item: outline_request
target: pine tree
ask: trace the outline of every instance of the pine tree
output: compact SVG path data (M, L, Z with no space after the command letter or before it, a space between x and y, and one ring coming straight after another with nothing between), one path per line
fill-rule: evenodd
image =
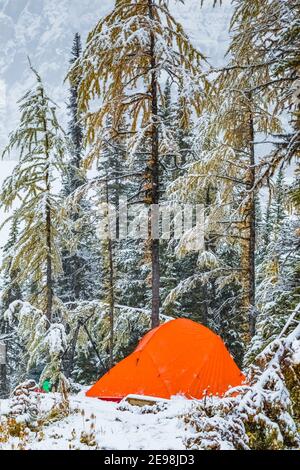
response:
M61 270L61 260L57 245L59 223L59 204L58 197L53 190L53 183L57 173L62 170L65 147L65 138L64 133L57 120L55 110L55 105L47 95L40 77L36 71L31 67L36 79L36 84L20 101L20 109L21 115L20 124L17 130L11 134L9 144L4 153L5 154L13 149L19 150L19 161L12 173L4 182L0 199L1 205L5 210L9 210L15 201L19 201L19 206L7 220L11 220L15 226L17 222L22 226L10 253L4 258L3 267L16 274L14 282L21 284L30 278L30 282L37 286L37 291L34 295L33 302L42 308L50 324L52 320L54 292L54 280Z
M166 133L163 142L159 137L163 124L159 118L159 102L161 98L160 84L161 76L165 74L174 80L178 88L179 98L182 108L182 124L188 126L191 106L200 113L203 102L203 89L207 84L201 73L202 55L194 49L181 27L169 13L166 0L143 0L138 3L131 0L117 0L114 10L102 20L90 34L82 60L75 64L69 75L73 83L78 75L82 77L79 93L80 97L79 102L81 112L87 112L92 97L102 98L102 105L99 111L87 113L87 140L93 147L89 155L88 162L92 161L99 156L99 148L103 143L103 126L108 115L112 116L112 128L117 131L121 119L126 111L131 120L130 137L131 155L145 138L149 141L149 149L144 161L144 204L157 205L160 199L159 160L173 147L171 138ZM149 230L149 249L151 256L152 274L151 278L152 292L152 326L159 324L160 284L159 255L159 240L152 236ZM136 91L139 82L145 87L142 91Z
M287 190L285 182L285 176L282 168L280 168L277 177L275 181L274 194L272 199L272 203L270 209L271 214L270 215L272 222L274 223L275 227L279 227L282 223L285 218L285 214L286 192Z
M160 117L165 126L174 137L174 150L170 149L170 153L167 158L161 165L160 177L161 185L161 200L163 207L175 210L172 206L173 201L172 194L169 190L173 183L184 174L185 167L193 158L192 153L191 128L186 128L182 126L182 115L180 103L177 100L176 94L173 96L171 80L167 80L164 89L163 98L160 107ZM196 268L197 260L197 254L191 254L185 259L179 259L176 254L176 247L177 241L172 238L174 234L172 227L169 234L167 240L162 239L160 243L161 273L161 295L164 311L169 315L174 317L181 316L189 316L196 320L205 322L201 312L202 290L199 286L182 298L170 303L164 304L164 302L172 290L183 280L191 276ZM184 203L183 197L180 202Z

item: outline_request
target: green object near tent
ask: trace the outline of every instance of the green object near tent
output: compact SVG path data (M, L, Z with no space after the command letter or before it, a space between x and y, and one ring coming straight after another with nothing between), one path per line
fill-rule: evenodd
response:
M52 386L50 379L46 379L43 383L42 386L42 390L47 393L51 392Z

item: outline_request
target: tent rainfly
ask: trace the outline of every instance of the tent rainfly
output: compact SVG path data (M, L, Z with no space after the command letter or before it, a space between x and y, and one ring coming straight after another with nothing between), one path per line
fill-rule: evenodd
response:
M87 391L86 396L112 401L120 401L129 394L166 398L180 394L188 398L200 399L207 395L217 395L222 396L229 388L241 385L246 379L235 363L220 337L204 326L187 319L175 319L167 322L150 331L142 338L134 352L115 366Z

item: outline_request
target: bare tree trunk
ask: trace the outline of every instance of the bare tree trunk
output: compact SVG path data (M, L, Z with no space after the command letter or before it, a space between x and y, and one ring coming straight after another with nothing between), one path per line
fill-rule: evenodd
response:
M71 342L70 349L66 351L64 359L63 369L66 376L67 377L71 377L74 367L74 362L76 350L76 347L78 339L80 329L82 325L78 323Z
M150 33L150 46L151 68L152 73L151 80L152 121L153 122L151 140L152 149L151 150L151 160L149 166L151 170L151 205L158 205L159 201L159 145L158 126L157 122L158 116L158 88L156 68L155 45L155 37L152 31ZM155 229L154 231L153 223L159 222L152 217L152 232L150 236L152 275L152 308L151 323L153 328L159 325L160 291L160 270L159 247L159 241L158 236L154 236ZM148 0L149 14L150 19L154 19L153 9L154 1L152 0Z
M211 319L209 313L210 315L209 307L216 297L216 287L214 277L210 281L210 287L211 293L209 293L208 284L204 282L203 287L204 309L204 324L209 327L210 325L209 323ZM213 191L213 187L210 185L208 185L205 195L205 212L208 216L210 214L213 197L212 195ZM209 233L208 238L205 238L204 243L205 251L210 251L215 254L215 245L213 234ZM220 330L221 326L220 318L218 316L218 322L215 317L213 320Z
M95 342L92 337L85 323L84 322L80 324L82 325L85 331L96 354L98 359L101 366L104 371L106 370L105 366L100 355Z

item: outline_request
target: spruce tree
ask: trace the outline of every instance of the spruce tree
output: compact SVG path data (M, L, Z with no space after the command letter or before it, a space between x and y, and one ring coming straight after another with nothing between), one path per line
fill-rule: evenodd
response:
M94 213L84 195L66 211L67 217L62 234L61 242L63 274L60 278L57 287L60 297L63 301L75 304L81 300L87 300L92 299L99 294L100 281L98 273L100 268L100 257L97 247L95 228L91 220ZM70 119L68 128L69 144L69 162L64 168L63 178L62 196L66 201L88 182L83 168L84 146L84 130L78 104L78 97L80 82L80 75L76 81L70 86L68 108ZM70 62L71 67L80 57L82 50L80 34L76 33L74 38Z
M3 320L2 316L8 308L11 303L16 300L22 300L22 288L16 280L18 273L12 270L12 262L14 255L14 247L17 242L20 231L19 225L19 221L17 217L13 216L6 244L3 246L2 251L5 255L6 260L5 267L3 273L2 295L1 298L1 316L0 321L2 325Z
M103 148L101 158L98 164L98 172L99 178L103 181L98 190L98 196L104 207L103 219L101 223L106 230L103 239L101 240L102 256L102 298L108 305L109 333L109 345L108 349L109 361L109 368L113 367L114 359L114 335L115 313L115 305L117 301L117 261L119 230L119 203L120 199L124 193L123 188L123 184L119 178L123 173L123 167L122 162L125 156L125 150L123 145L122 138L118 139L109 139L107 143ZM106 128L111 130L111 120L109 116L106 121ZM112 220L111 210L112 210L116 220ZM111 226L115 221L115 227ZM115 230L116 234L111 232Z
M284 184L282 175L278 174L277 179L285 189L281 192L281 196L274 194L274 201L271 205L272 218L266 219L267 227L269 232L268 245L264 246L263 256L257 268L257 300L259 311L256 334L252 340L246 358L247 362L253 359L267 344L278 336L285 325L291 313L299 304L300 292L299 286L300 274L300 244L299 240L300 228L300 221L299 214L291 204L288 186ZM280 201L280 210L278 211L278 201ZM291 324L290 329L295 325Z
M72 148L70 165L68 169L69 170L68 189L70 193L82 185L85 181L85 179L80 171L81 170L83 153L83 146L84 132L78 105L78 96L81 77L79 75L70 88L70 92L68 107L70 117L69 126L69 134ZM70 66L71 66L80 58L82 51L81 36L76 32L73 42L73 46L71 52Z

